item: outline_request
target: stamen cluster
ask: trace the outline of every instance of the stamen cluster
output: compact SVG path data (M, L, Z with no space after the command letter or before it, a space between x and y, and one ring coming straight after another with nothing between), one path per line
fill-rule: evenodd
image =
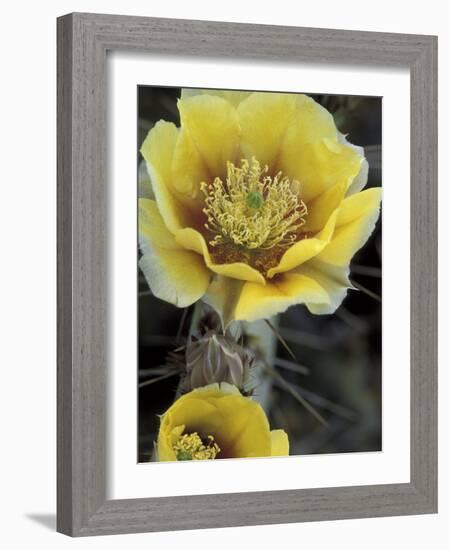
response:
M206 445L196 431L192 433L181 435L173 447L178 461L191 460L198 460L215 459L221 450L215 441L212 435L207 436L208 441L207 441Z
M270 249L274 247L288 248L297 240L299 227L304 226L308 208L299 197L299 183L295 180L291 181L280 172L273 177L267 175L268 167L262 169L258 161L253 157L250 162L242 158L241 167L237 167L231 162L227 162L227 175L225 183L218 177L210 184L202 183L201 188L205 196L205 206L203 210L207 217L206 229L214 236L209 242L212 247L223 244L229 243L249 249Z

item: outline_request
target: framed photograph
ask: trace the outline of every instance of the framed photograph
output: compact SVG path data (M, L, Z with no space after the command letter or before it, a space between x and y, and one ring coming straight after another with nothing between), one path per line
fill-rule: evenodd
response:
M58 531L74 536L219 527L427 513L437 512L437 37L74 13L58 19Z

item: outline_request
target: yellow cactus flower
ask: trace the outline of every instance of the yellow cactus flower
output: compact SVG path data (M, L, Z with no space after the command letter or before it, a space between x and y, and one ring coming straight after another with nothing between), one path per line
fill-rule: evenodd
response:
M177 399L161 418L161 423L157 443L158 460L163 461L173 461L276 456L287 456L289 452L289 444L287 434L282 430L270 430L268 420L261 406L251 398L243 396L235 386L224 382L220 384L212 384L192 391Z
M184 91L178 103L181 123L180 128L169 122L159 121L148 134L141 147L151 181L154 199L140 198L139 231L142 256L140 266L155 296L183 308L202 298L220 313L225 325L233 320L251 321L272 316L295 304L304 303L312 313L332 313L341 303L350 287L349 266L352 257L364 244L372 232L379 213L381 188L363 189L367 179L368 165L362 148L352 145L338 132L331 114L312 99L302 94Z

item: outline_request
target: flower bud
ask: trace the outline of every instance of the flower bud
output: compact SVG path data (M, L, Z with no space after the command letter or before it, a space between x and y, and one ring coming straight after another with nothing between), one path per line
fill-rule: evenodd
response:
M188 344L185 351L186 373L181 385L182 391L186 392L213 383L227 382L242 390L249 379L249 372L253 364L253 357L231 337L209 331L199 339Z

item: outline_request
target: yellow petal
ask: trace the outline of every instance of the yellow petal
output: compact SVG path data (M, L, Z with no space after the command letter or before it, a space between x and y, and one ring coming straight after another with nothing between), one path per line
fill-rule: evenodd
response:
M174 236L167 228L160 214L156 201L151 199L142 198L138 200L139 212L138 220L139 232L139 237L143 246L154 243L156 245L162 248L176 250L181 248L176 242Z
M139 164L138 171L138 198L149 198L154 199L154 193L151 186L151 182L150 177L148 173L146 162L145 160L141 160Z
M338 137L338 132L333 118L329 111L313 100L312 98L302 94L295 94L296 102L296 109L294 118L289 126L283 145L290 153L298 149L298 145L301 146L308 143L314 143L326 139L337 141Z
M203 196L200 187L201 182L210 180L210 175L207 166L200 155L192 140L185 129L181 128L179 132L175 147L172 164L171 185L175 192L179 194L179 198L191 206L194 205L201 209Z
M236 386L227 382L222 382L219 384L219 388L222 393L224 393L238 395L240 394L240 392Z
M265 285L249 282L245 283L242 289L239 300L235 309L235 320L253 321L258 319L267 318L284 311L291 306L300 303L328 303L329 298L326 292L320 284L311 278L301 274L295 273L287 273L278 276L269 281Z
M181 433L190 433L195 432L205 435L212 435L221 449L220 458L232 457L237 458L264 456L271 456L272 444L268 421L266 416L261 406L250 398L242 396L238 390L230 385L223 385L213 384L193 391L179 398L162 417L158 440L159 456L160 460L175 460L174 453L170 452L170 448Z
M324 250L318 255L318 259L333 265L343 266L348 264L356 252L364 245L371 234L374 228L379 215L381 196L381 188L372 188L350 196L343 200L340 206L335 229L334 234L330 242Z
M276 430L271 430L271 456L289 456L289 442L288 437L285 431L281 429Z
M226 176L226 161L235 161L238 148L240 131L236 109L227 101L219 97L208 95L197 95L184 99L179 99L178 104L182 125L188 133L208 168L211 178Z
M166 227L155 202L148 199L139 199L139 241L142 254L139 265L154 295L159 298L180 307L187 307L202 297L207 289L211 275L202 258L196 254L180 247Z
M139 261L139 265L154 295L160 299L182 308L186 307L194 303L202 297L206 291L209 281L209 273L199 257L195 254L182 250L169 250L156 247L146 249L142 247L145 252Z
M152 188L157 201L160 212L168 229L173 232L181 227L185 225L185 213L180 205L170 190L171 168L173 154L178 134L178 130L174 124L163 121L159 121L149 132L142 145L140 151L146 162L148 171L151 181Z
M369 167L365 154L363 147L357 146L347 141L346 136L340 133L338 137L338 141L348 146L353 149L364 158L363 159L359 172L352 182L350 186L347 191L347 196L351 195L360 191L364 188L367 182L368 178Z
M177 426L181 424L185 425L185 430L189 432L199 431L201 433L210 432L215 432L219 428L222 421L222 416L220 412L216 407L212 397L205 398L193 395L190 399L184 401L182 397L177 400L170 410L170 421L172 425Z
M299 176L298 163L299 163L298 154L303 150L305 145L317 143L325 139L336 142L338 138L338 133L332 115L324 108L308 96L302 95L295 95L296 101L295 111L283 137L282 145L279 157L277 161L276 170L281 170L289 177L295 177L300 181Z
M327 246L331 239L334 231L335 223L337 218L338 210L335 210L331 215L322 231L318 233L315 237L300 240L286 250L277 266L268 270L267 274L268 278L272 278L276 274L289 271L317 255Z
M234 106L236 107L245 99L253 92L242 91L226 90L200 89L188 88L183 88L181 94L181 98L183 99L198 95L210 95L219 97L224 99L230 102Z
M300 194L305 203L308 204L321 194L334 185L343 184L348 188L359 173L363 158L357 151L346 145L335 142L329 139L324 139L315 143L307 143L302 146L295 148L282 147L279 164L285 175L292 179L296 179L300 184Z
M240 103L237 110L241 127L241 148L243 157L250 159L254 156L259 162L261 166L268 165L269 168L273 169L281 147L284 134L294 115L296 104L296 96L291 94L255 92Z
M173 450L173 445L177 439L184 431L188 433L197 432L210 434L216 432L219 428L223 421L222 416L215 406L209 400L198 398L192 392L187 400L183 397L179 398L161 418L161 425L159 433L157 445L158 449L158 457L160 461L171 461L176 460L176 456Z
M269 425L267 418L261 406L250 398L244 398L240 395L228 395L216 401L216 405L223 417L223 424L216 431L216 439L222 443L225 442L224 450L228 456L243 458L252 457L270 456L271 450L271 443Z
M236 279L247 281L254 281L264 285L265 280L261 273L244 262L237 262L226 264L217 264L212 261L207 245L203 236L197 231L191 228L180 229L176 234L176 240L184 249L192 250L203 256L207 267L215 273Z
M346 194L348 196L357 193L363 189L367 183L369 170L369 165L367 160L364 156L359 172L350 185ZM357 149L362 149L362 147Z
M307 233L309 232L314 233L320 231L327 223L331 215L340 205L345 195L346 189L346 183L339 183L329 188L308 204L308 213L305 219L305 223L301 230Z
M204 393L205 396L210 397L219 397L223 394L241 395L240 391L235 385L225 382L221 382L219 383L215 382L205 386L196 388L191 392L195 392L195 395Z
M326 263L314 258L305 264L301 265L296 271L316 281L325 291L328 297L328 301L319 302L317 301L312 302L306 301L306 305L310 312L314 314L329 314L334 313L341 304L346 296L348 288L352 288L349 278L349 266L334 266Z
M171 430L161 430L158 437L157 446L157 461L176 461L176 455L173 449L173 446L184 430L185 425L177 426Z

